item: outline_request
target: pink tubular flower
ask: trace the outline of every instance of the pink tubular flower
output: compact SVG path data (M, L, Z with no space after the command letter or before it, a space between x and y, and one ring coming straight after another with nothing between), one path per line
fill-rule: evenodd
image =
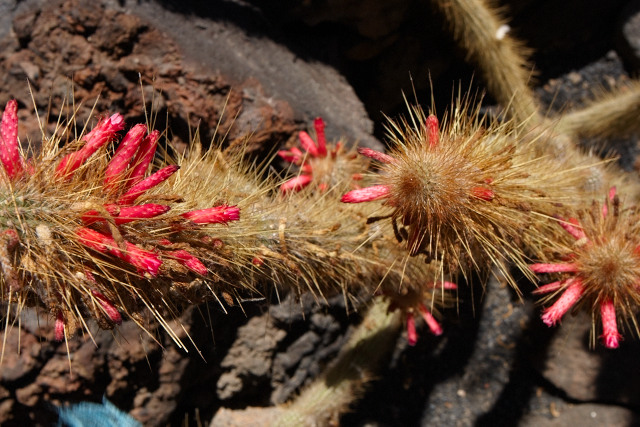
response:
M107 211L114 219L115 224L118 225L144 219L154 218L167 212L171 209L170 206L150 203L141 205L120 207L116 205L110 204L104 206ZM82 215L82 219L85 226L97 222L106 220L97 210L91 210Z
M332 180L330 178L338 163L345 167L346 163L344 158L336 160L339 154L344 154L342 146L339 142L333 145L328 146L326 141L324 121L319 117L314 120L314 125L316 133L316 141L314 141L308 133L303 131L299 132L299 142L306 155L298 147L294 147L288 150L280 150L277 154L285 161L296 165L300 167L300 174L286 181L280 188L282 193L292 193L297 192L308 186L314 181L314 170L319 171L315 179L320 181L317 185L317 189L321 191L325 191L333 186L325 180ZM354 160L351 156L346 160Z
M392 156L366 147L359 147L357 150L359 154L369 158L373 159L382 163L389 164L394 162L396 160Z
M117 204L124 205L132 204L139 197L147 191L152 188L163 182L176 172L180 167L176 165L171 165L163 168L146 178L140 181L129 189L129 190L118 199Z
M581 239L586 238L584 231L580 228L578 222L575 218L571 218L566 222L559 218L559 225L567 231L571 235L577 240ZM606 206L606 204L603 205Z
M206 209L190 211L182 214L181 216L186 219L198 224L224 223L239 220L239 208L235 206L222 205Z
M489 201L493 200L494 196L494 192L492 190L485 187L475 187L471 189L471 194L475 197L482 200Z
M92 289L92 294L96 299L104 311L112 322L119 325L122 323L122 318L120 313L109 299L99 292Z
M424 304L420 304L419 309L422 316L425 322L433 335L438 336L442 335L443 331L442 327L437 321L430 311Z
M142 273L146 272L154 276L158 275L159 268L162 263L156 254L142 249L130 242L124 241L125 248L124 252L120 250L116 241L111 237L91 229L82 227L75 230L80 243L89 248L105 254L108 253L127 262L137 268L138 272Z
M629 301L636 301L640 276L640 253L637 253L638 243L626 229L629 222L635 226L637 219L622 215L614 188L612 188L602 208L594 206L591 212L583 217L586 225L584 227L575 217L565 221L559 218L559 225L576 240L574 253L570 254L571 263L544 264L531 264L530 269L535 273L564 273L572 276L539 287L534 293L541 294L555 293L559 295L553 304L543 311L542 321L549 326L555 325L573 307L583 300L592 301L586 304L594 308L599 306L603 331L601 338L606 348L618 348L621 337L618 332L616 316L616 304L624 314L629 315ZM615 206L613 218L608 218L610 201Z
M413 346L416 344L418 339L415 316L418 312L429 329L430 333L436 336L440 336L443 332L443 328L423 301L425 293L432 296L434 288L443 291L457 290L457 284L447 281L436 281L426 283L423 290L408 290L406 293L400 294L393 293L387 296L390 298L389 311L400 310L405 319L407 331L408 345Z
M562 288L567 282L566 280L561 280L563 281L558 281L546 284L538 287L539 288L535 290L531 293L538 294L543 294L555 292Z
M154 157L157 147L158 140L160 136L160 131L154 130L146 137L140 146L132 163L132 167L128 182L125 183L125 191L142 180L146 172Z
M415 322L415 318L413 313L407 313L406 319L407 339L409 345L414 347L417 342L418 338Z
M306 151L307 151L310 156L320 158L326 157L327 154L326 141L324 129L325 125L323 120L319 117L314 120L314 126L316 131L317 141L317 145L306 131L301 131L299 134L299 139L301 147Z
M171 209L170 206L150 203L149 204L145 204L128 207L122 207L119 209L119 213L115 220L116 225L118 225L138 220L154 218L167 212Z
M95 210L90 210L85 213L81 216L82 222L86 225L90 225L97 222L101 221L105 221L105 219L101 213ZM104 205L104 209L113 217L115 217L119 214L119 210L117 206L113 204Z
M584 293L583 284L580 280L574 279L569 279L565 284L566 288L557 301L544 311L542 318L543 322L548 326L553 326L567 313L570 308L578 302Z
M92 155L99 149L115 137L116 133L124 128L124 118L118 112L107 119L101 119L91 132L86 134L82 139L87 143L79 150L69 154L62 158L56 169L57 175L63 177L69 177Z
M131 128L122 140L113 157L110 161L105 171L104 186L106 190L113 189L123 180L125 172L131 162L144 139L147 131L146 125L142 124L138 124Z
M603 332L602 337L606 347L609 348L618 348L620 339L622 338L618 331L615 311L615 307L611 299L605 299L600 305L603 328Z
M427 134L428 139L430 148L433 148L439 145L439 121L435 115L432 114L427 117L425 124L426 124Z
M318 147L307 132L301 131L299 134L299 138L301 147L307 151L311 156L316 157L322 157L318 148Z
M203 276L207 274L208 271L205 265L197 258L185 250L179 250L175 251L166 252L166 254L174 258L183 265L193 271Z
M296 192L309 185L312 181L313 177L309 175L302 174L290 179L282 184L280 188L281 192L286 193L291 191Z
M357 203L373 201L389 197L390 191L390 187L387 185L376 185L367 187L350 191L343 195L340 202L349 203Z
M572 272L576 272L578 269L577 265L572 263L549 264L541 263L529 265L529 268L535 273L551 273Z
M11 181L15 180L20 176L24 169L24 161L19 151L18 134L17 100L13 99L7 102L5 109L2 115L2 120L0 126L0 159L5 171Z
M303 160L304 155L301 150L296 147L293 147L289 150L279 150L277 153L282 159L290 163L299 163Z
M58 311L56 315L56 317L54 329L54 340L58 342L59 342L63 341L65 334L65 323L62 311Z
M318 154L319 157L324 157L327 155L327 151L325 131L324 132L325 124L321 117L317 117L314 121L314 127L316 131Z
M616 195L617 190L615 186L612 186L609 191L608 196L609 201L613 201ZM602 207L601 213L603 218L607 216L608 212L608 204L604 203Z
M442 327L425 305L422 303L418 305L418 310L430 331L433 335L438 336L442 335L443 331ZM414 312L407 312L406 315L407 337L409 346L413 346L417 343L418 337L415 322Z
M458 289L457 284L452 282L446 281L440 281L442 282L438 282L434 283L434 286L440 286L443 288L441 289L450 290L456 290Z

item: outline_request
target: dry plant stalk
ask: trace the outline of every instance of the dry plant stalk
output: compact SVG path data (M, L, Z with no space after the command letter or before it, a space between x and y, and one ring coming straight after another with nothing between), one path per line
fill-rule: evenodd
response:
M166 166L149 175L148 170L154 157L160 132L147 133L146 125L136 125L127 132L111 159L107 154L108 147L124 127L124 120L118 113L101 119L93 129L62 149L58 149L60 134L44 140L41 152L27 161L20 152L17 131L17 104L13 99L7 105L2 116L0 154L3 166L0 179L2 239L2 300L10 304L44 306L55 320L55 340L61 340L74 333L79 326L87 329L86 316L92 317L105 329L121 322L123 312L144 328L142 312L146 307L163 323L162 309L171 307L171 295L180 293L180 283L196 282L208 272L198 254L213 244L205 239L211 227L239 219L238 207L220 204L202 209L189 209L176 195L156 190L180 168L173 165Z
M592 329L592 344L595 344L595 322L599 319L602 324L602 341L607 348L617 348L622 337L618 331L618 316L622 318L622 325L631 326L638 335L638 326L635 315L640 305L640 217L637 206L624 209L614 186L602 205L594 202L590 207L568 212L571 216L566 221L561 217L559 224L567 233L548 239L558 246L551 248L557 255L554 259L562 259L562 262L532 264L530 268L534 273L559 275L561 279L542 286L536 290L536 294L549 294L545 302L554 302L543 312L542 319L548 326L553 326L575 305L583 306L592 313L594 325Z
M567 198L580 183L573 174L566 173L549 159L535 158L531 144L517 144L517 130L512 122L499 123L480 116L477 110L470 109L466 100L459 98L453 114L445 116L442 126L434 114L427 116L420 107L412 107L409 118L388 124L388 137L391 143L391 152L386 154L367 149L359 150L362 154L378 161L380 171L371 177L377 185L350 191L342 196L342 202L353 203L383 200L383 209L378 219L390 218L398 241L405 242L410 256L424 254L426 261L438 260L444 274L455 275L460 272L467 278L475 271L483 271L487 265L493 265L516 288L510 269L513 264L527 274L527 251L541 246L540 236L551 225L548 219L558 202L571 203L577 200ZM548 173L555 167L558 173Z
M89 331L88 318L94 318L103 329L120 323L124 313L144 328L146 310L181 344L166 325L166 318L176 315L181 305L213 299L230 304L247 294L262 295L284 288L299 292L312 291L320 300L329 294L342 293L350 300L362 289L402 295L411 292L433 314L444 301L444 288L432 285L439 279L433 269L410 257L394 244L390 228L365 224L371 209L340 204L338 195L352 184L354 166L343 169L348 173L322 192L308 191L279 194L275 181L259 182L256 172L243 165L239 156L212 150L201 154L198 144L178 165L151 165L160 134L156 130L148 134L145 125L135 125L125 134L112 157L108 155L108 147L125 125L119 114L101 119L94 129L59 150L57 145L64 130L45 140L41 153L26 161L18 150L16 102L11 100L4 112L0 150L3 166L2 248L0 254L2 273L2 300L19 308L26 305L43 305L55 321L55 338L61 340L73 334L79 327ZM354 153L332 146L334 164L366 165Z
M489 0L433 0L432 4L443 13L452 29L456 41L466 50L468 58L477 63L490 92L503 107L520 123L528 123L533 126L540 124L542 117L537 99L528 84L532 73L532 66L529 61L530 50L524 44L509 35L510 27Z
M553 245L558 226L548 219L557 212L557 203L579 210L581 202L594 198L585 189L583 170L595 171L603 181L611 182L610 173L587 156L578 156L567 169L566 158L554 159L538 154L539 147L557 144L559 134L535 126L535 104L518 87L503 84L493 90L501 92L515 119L501 123L487 121L463 97L442 121L413 107L408 119L388 123L388 134L393 147L389 154L363 149L359 153L379 163L379 173L366 175L366 162L339 144L327 146L322 120L315 121L316 138L300 133L301 149L295 147L278 153L300 171L275 192L276 181L262 182L234 156L214 150L201 154L197 147L177 165L151 165L160 134L137 124L126 133L113 156L108 156L108 147L125 125L118 114L100 120L94 129L59 150L59 142L72 123L60 124L58 134L45 139L42 151L27 162L19 151L15 101L9 102L2 119L2 203L0 265L2 272L2 300L22 306L42 304L55 320L57 340L70 335L79 327L87 329L86 316L93 317L104 328L114 327L125 313L144 328L143 309L147 309L165 326L165 315L175 316L181 304L193 304L212 298L231 302L243 293L264 294L280 287L313 292L320 298L339 291L348 299L362 289L381 292L406 314L410 342L416 341L414 314L420 314L435 333L442 331L430 312L436 311L459 273L468 278L472 271L489 271L493 265L515 286L508 269L513 263L531 278L529 256L550 259L547 248ZM469 50L483 61L485 72L492 63L507 63L508 78L526 85L524 58L512 56L517 47L506 34L496 34L502 24L481 1L447 2L454 28L466 28L463 40L479 39ZM481 20L471 17L470 10L490 16ZM356 203L381 199L382 205ZM407 242L404 248L393 241Z
M354 332L332 365L308 387L302 390L291 404L281 406L279 416L269 424L275 427L310 425L333 425L339 422L340 415L348 411L350 404L362 395L365 384L372 379L376 368L391 350L396 339L399 320L399 315L389 313L389 305L379 300L368 311L361 324Z
M467 51L470 58L478 64L486 85L505 110L507 116L513 117L519 130L518 144L532 144L534 157L551 157L557 165L548 171L560 169L581 181L565 194L576 199L570 203L564 202L552 209L553 216L571 218L568 223L561 219L550 229L540 230L540 239L527 247L533 258L544 262L532 265L532 272L563 273L559 281L543 286L538 293L553 293L542 302L553 303L543 314L543 320L550 325L554 324L575 304L591 312L593 320L592 344L595 340L597 319L602 320L603 340L606 347L615 348L619 344L618 324L632 325L638 333L635 315L638 310L638 292L636 264L637 232L636 221L637 201L640 194L638 179L623 172L610 162L598 162L593 154L583 152L579 147L579 137L604 138L616 135L625 135L638 130L637 113L640 109L640 85L636 82L610 93L600 95L586 107L565 113L558 117L544 117L532 91L526 86L532 71L527 58L529 52L510 36L507 24L488 0L434 0L434 5L445 13L457 40ZM626 208L622 209L617 198L611 195L605 202L605 207L614 206L614 212L606 214L594 205L594 200L601 200L612 186L625 197ZM569 235L578 240L566 242Z

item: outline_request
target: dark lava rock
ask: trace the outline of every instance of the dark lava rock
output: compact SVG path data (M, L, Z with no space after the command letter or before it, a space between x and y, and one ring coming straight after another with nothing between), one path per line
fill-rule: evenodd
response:
M618 49L626 62L634 73L640 72L640 1L635 0L630 2L623 10L619 19L620 21L617 41Z
M456 48L440 16L421 0L386 1L290 1L270 3L257 1L86 1L0 0L0 105L15 96L20 105L20 134L36 142L41 136L33 105L44 120L45 131L52 132L64 99L72 92L81 103L77 116L79 129L90 120L90 111L123 113L130 124L145 120L144 110L153 100L157 129L168 127L171 143L183 148L190 143L189 129L198 126L206 143L217 133L232 143L252 133L249 150L264 154L294 138L318 114L327 120L327 135L377 145L370 118L404 111L401 89L412 95L411 73L419 102L429 103L431 92L440 112L450 102L452 87L482 88L470 65L464 63L464 52ZM241 425L269 420L263 407L287 400L312 380L337 353L357 316L347 316L342 295L323 305L306 295L299 301L287 296L281 303L247 303L224 312L217 304L189 309L170 325L185 345L180 347L153 322L147 335L129 320L112 332L98 331L92 324L93 337L77 336L66 345L52 342L52 323L45 313L39 323L31 311L23 312L22 323L0 333L4 358L0 373L0 424L5 425L50 425L56 420L50 406L107 398L148 425L182 425L186 416L207 423L217 411ZM495 281L487 289L461 290L460 307L446 314L444 336L432 338L425 333L413 349L400 337L392 360L342 422L346 425L567 425L597 423L636 425L639 421L637 347L630 336L619 353L589 350L583 323L572 328L570 319L560 328L546 329L528 298L523 305L512 291ZM530 1L502 2L510 7L512 31L537 49L538 96L553 107L552 113L582 105L599 85L610 89L628 81L629 58L612 40L624 1ZM620 17L631 40L636 11ZM426 76L430 70L434 85L432 93ZM28 78L33 91L33 100L25 82Z

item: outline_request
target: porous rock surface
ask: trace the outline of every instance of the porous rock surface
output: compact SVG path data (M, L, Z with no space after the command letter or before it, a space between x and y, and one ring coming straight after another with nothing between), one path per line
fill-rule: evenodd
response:
M1 0L0 9L0 105L14 96L20 105L20 133L36 142L41 136L33 106L45 121L45 131L52 132L65 98L83 102L77 113L78 127L90 120L90 111L123 113L129 123L145 120L144 109L153 102L157 129L168 127L173 145L180 150L190 143L189 129L198 126L203 142L223 134L229 143L251 134L249 149L259 156L288 143L318 115L325 117L328 135L375 146L382 136L381 113L395 114L404 108L401 90L412 94L410 72L420 101L429 103L427 72L431 73L435 103L440 110L449 102L451 89L461 79L463 87L483 87L470 66L426 1L409 0L391 3L383 1L286 1L273 8L256 1L21 1ZM71 339L68 345L52 342L52 319L26 309L19 322L0 332L3 358L0 368L0 425L50 425L56 418L51 406L101 400L103 395L146 425L208 424L215 416L214 425L264 425L275 410L261 408L286 401L323 369L337 353L359 315L348 314L341 295L322 305L308 296L299 301L288 295L281 301L248 302L225 313L217 304L186 309L170 326L186 344L182 349L152 322L149 336L128 320L114 331L100 331ZM630 335L616 352L589 349L589 318L566 319L561 329L544 326L524 284L524 302L496 279L485 289L461 290L460 308L445 315L445 335L435 338L423 332L417 345L409 348L401 335L390 361L342 423L355 426L458 425L634 425L640 421L638 343ZM637 44L637 7L622 7L631 2L509 2L513 30L538 51L534 56L538 71L537 94L553 111L581 104L597 86L616 87L637 72L637 50L625 48L620 36L629 38L627 45ZM633 165L636 147L616 144L625 165Z

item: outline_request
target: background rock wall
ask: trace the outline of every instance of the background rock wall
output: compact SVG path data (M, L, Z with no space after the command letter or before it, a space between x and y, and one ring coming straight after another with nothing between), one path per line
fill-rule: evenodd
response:
M440 112L449 104L453 87L482 91L482 84L452 40L441 17L424 1L282 1L269 5L259 1L2 1L0 10L0 105L15 96L20 106L20 133L35 141L42 137L33 107L42 118L50 117L44 130L51 133L65 98L83 102L76 115L83 125L95 104L96 112L121 111L129 123L145 120L143 100L154 103L157 128L169 127L169 137L179 150L190 142L190 128L199 127L202 141L210 141L216 132L234 142L251 133L250 149L260 157L293 140L318 114L327 121L327 135L378 147L383 139L382 112L392 116L404 111L403 90L412 102L414 89L423 105L433 101ZM206 424L219 408L238 409L284 402L336 355L357 315L348 315L339 297L322 307L311 299L297 302L288 297L281 303L249 302L225 315L216 304L188 309L179 319L197 346L181 351L159 330L153 339L126 322L114 332L96 332L94 342L86 336L71 341L69 358L64 344L51 343L52 323L45 315L38 321L30 310L11 328L1 333L4 358L0 371L0 422L4 425L48 425L56 419L50 405L107 398L147 425L175 425L198 418ZM400 336L392 359L360 403L342 421L344 425L631 425L640 422L638 343L630 337L618 351L588 350L589 321L582 318L568 319L561 328L546 329L529 298L520 302L511 289L492 281L481 300L482 289L462 293L459 312L448 312L443 337L422 336L417 346L409 348ZM555 1L506 2L514 33L535 49L533 86L553 112L581 104L596 89L620 86L639 70L639 2ZM632 168L637 149L633 135L615 145L626 167Z

